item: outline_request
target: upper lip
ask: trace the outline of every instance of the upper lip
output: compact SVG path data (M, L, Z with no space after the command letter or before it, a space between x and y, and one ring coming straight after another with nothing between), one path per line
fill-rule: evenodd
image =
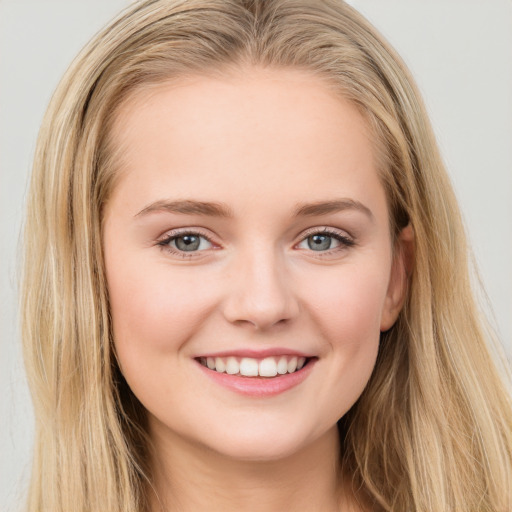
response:
M220 357L244 357L258 359L262 359L267 357L284 356L293 356L309 358L315 357L315 355L293 349L283 348L275 347L277 348L261 349L237 349L229 350L207 353L203 353L195 357L213 357L211 358Z

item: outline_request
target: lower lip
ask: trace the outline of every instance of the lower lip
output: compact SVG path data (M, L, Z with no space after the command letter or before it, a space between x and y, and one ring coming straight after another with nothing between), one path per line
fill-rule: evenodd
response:
M267 397L280 394L298 385L306 379L312 371L313 367L317 360L312 358L302 369L290 374L279 375L275 377L245 377L238 375L232 375L225 373L219 373L204 366L200 363L196 361L197 364L207 377L218 384L235 392L244 395L256 397Z

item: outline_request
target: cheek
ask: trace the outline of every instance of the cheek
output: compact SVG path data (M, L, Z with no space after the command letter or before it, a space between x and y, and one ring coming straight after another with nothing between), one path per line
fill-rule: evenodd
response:
M327 398L318 405L332 411L332 420L337 420L347 412L357 400L363 391L373 371L379 347L380 335L380 320L386 295L388 280L387 263L381 264L373 261L371 265L348 265L339 269L329 277L320 275L315 279L316 285L310 295L310 309L315 325L318 329L325 343L325 361L330 363L324 365L325 387L322 394Z
M133 264L128 260L111 266L107 274L115 343L120 359L124 356L136 359L140 355L153 352L155 356L161 355L168 351L176 351L187 340L210 309L214 298L206 293L198 293L198 288L201 284L199 277L186 272L171 273L168 268L159 264L151 265ZM202 285L201 290L206 292L207 288Z
M186 350L187 343L211 309L214 298L211 293L197 293L202 280L192 278L185 272L171 273L167 265L143 265L139 262L134 263L128 258L111 266L107 275L108 281L113 330L114 344L120 368L131 389L148 410L156 413L169 407L178 407L174 400L181 397L174 392L182 383L174 377L173 368L178 376L184 359L180 356L182 349Z
M367 266L364 262L360 264L348 265L331 273L320 273L314 278L315 287L309 287L309 294L310 308L316 318L316 323L322 328L324 337L333 344L342 343L348 347L354 344L355 348L364 343L367 338L378 339L380 332L380 321L386 296L389 270L386 264L373 263Z

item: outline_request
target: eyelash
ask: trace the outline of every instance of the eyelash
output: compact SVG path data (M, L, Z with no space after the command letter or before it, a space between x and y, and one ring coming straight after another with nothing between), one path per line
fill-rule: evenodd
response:
M301 243L306 240L310 237L316 235L326 235L340 242L340 246L326 251L315 251L311 250L310 252L316 253L315 256L318 257L327 257L337 252L353 247L356 243L353 239L348 236L340 234L339 232L326 227L321 229L313 228L305 232L299 243Z
M164 239L158 241L157 245L161 247L163 251L164 250L174 255L179 256L183 258L191 258L198 255L196 254L203 251L191 251L189 252L177 250L170 246L170 244L172 241L184 236L188 235L201 237L205 239L214 246L213 240L206 234L197 229L195 230L188 230L171 232L171 233L166 235Z
M356 243L352 238L343 235L338 232L328 228L312 228L306 232L298 243L302 243L310 237L314 235L326 235L336 240L340 243L340 246L326 251L317 251L309 250L315 254L316 257L323 257L331 255L333 253L353 247ZM198 252L204 252L202 251L191 251L189 252L177 250L170 246L171 242L181 237L188 235L201 237L208 241L209 243L214 244L213 240L205 233L204 233L199 230L188 230L170 233L163 239L157 242L157 245L166 251L184 258L191 258L197 255Z

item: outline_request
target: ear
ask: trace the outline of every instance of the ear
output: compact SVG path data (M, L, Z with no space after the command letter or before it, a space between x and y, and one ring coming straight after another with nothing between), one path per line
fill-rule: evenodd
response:
M406 298L409 278L413 265L414 257L414 231L409 223L400 233L396 242L394 250L394 254L389 282L381 317L381 323L380 328L381 332L389 330L394 324L402 308Z

